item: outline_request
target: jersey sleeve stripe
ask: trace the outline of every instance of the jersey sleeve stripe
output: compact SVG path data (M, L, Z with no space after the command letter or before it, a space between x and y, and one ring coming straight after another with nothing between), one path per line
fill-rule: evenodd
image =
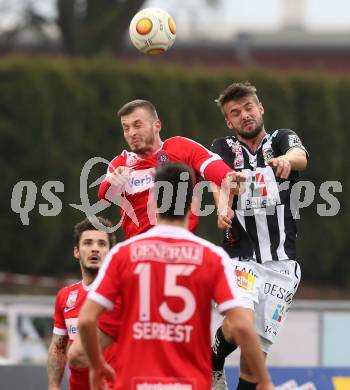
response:
M218 311L222 314L226 311L233 308L239 307L243 307L243 303L238 299L231 299L233 300L226 301L218 305Z
M222 160L220 156L216 155L213 155L213 153L210 153L214 156L203 162L203 163L200 167L200 172L203 177L204 177L204 172L208 165L213 162L215 161Z
M296 149L295 148L303 150L306 154L307 157L309 157L309 154L307 150L304 146L305 145L300 144L302 145L294 145L289 148L285 153L285 154L292 149Z
M108 309L108 310L112 310L114 306L113 302L112 302L108 299L95 291L90 291L87 297L87 298L92 300Z
M68 334L67 330L62 328L54 327L53 330L53 334L61 336L67 335Z

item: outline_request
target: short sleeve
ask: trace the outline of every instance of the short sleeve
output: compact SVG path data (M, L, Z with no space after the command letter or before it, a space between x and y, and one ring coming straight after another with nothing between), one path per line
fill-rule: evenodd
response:
M286 154L290 149L295 148L299 148L305 151L308 156L307 151L299 137L293 130L287 129L281 129L275 131L272 135L272 145L273 149L277 152L277 156L280 155Z
M65 306L64 301L64 291L62 288L57 294L56 296L54 314L54 324L53 333L57 335L67 335L68 333L66 328L64 316L63 311Z
M103 306L109 310L113 310L115 306L115 302L117 302L117 298L120 292L120 271L119 273L118 268L121 258L118 249L118 244L107 256L103 263L102 267L100 269L97 277L93 283L90 291L87 298L92 300Z

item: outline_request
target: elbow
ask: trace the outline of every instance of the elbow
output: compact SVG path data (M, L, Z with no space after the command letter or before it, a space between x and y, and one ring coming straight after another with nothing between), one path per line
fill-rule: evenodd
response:
M110 184L110 183L104 180L100 185L99 189L98 190L98 198L101 200L106 200L106 195L108 188L109 190Z
M302 171L306 169L308 162L306 157L305 159L302 163L302 168L301 169Z
M250 336L251 330L252 329L251 324L243 321L237 321L233 328L233 335L236 340L242 340L247 338Z
M308 162L306 155L306 153L304 156L299 159L298 164L298 171L302 171L306 169Z
M235 320L230 322L228 326L229 327L226 327L225 337L227 341L235 341L236 344L241 345L244 340L246 340L252 337L252 331L254 334L254 327L250 321L249 319L241 318L237 318L236 316Z
M75 368L83 368L88 367L89 363L86 355L84 350L83 349L81 344L79 344L73 343L67 354L67 359L69 366L71 366Z
M300 158L292 163L291 164L291 170L294 171L300 172L305 170L307 166L307 161L306 157L304 158Z

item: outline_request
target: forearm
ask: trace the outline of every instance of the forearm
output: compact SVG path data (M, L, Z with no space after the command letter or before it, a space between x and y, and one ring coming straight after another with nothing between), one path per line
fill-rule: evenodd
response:
M220 188L213 183L212 182L211 187L215 204L218 211L218 215L227 215L228 213L228 209L231 209L233 202L234 195L232 191L228 192L228 190L223 188Z
M212 191L215 204L215 205L217 209L219 205L220 195L220 189L216 184L212 183L210 183L211 191Z
M101 358L102 352L99 344L97 332L97 321L93 319L89 320L88 318L83 321L79 322L79 329L80 339L85 352L91 366L96 367L100 366L101 362Z
M61 349L55 345L50 347L48 354L47 372L48 374L48 389L53 390L60 389L60 387L64 373L67 359L66 352L65 348Z
M287 158L291 165L291 170L294 171L301 171L305 169L307 165L307 160L306 153L303 149L295 147L291 149L284 155L286 159Z
M261 350L260 341L255 329L255 322L254 315L250 310L238 307L226 313L223 330L226 339L231 342L234 342L240 346L242 354L251 370L259 383L266 383L270 382L270 377L266 367L264 354Z
M225 162L220 159L219 159L212 161L205 169L203 173L203 177L207 180L212 182L221 187L223 183L226 179L226 175L234 170L228 166Z
M238 344L240 345L241 351L245 358L252 372L254 372L258 379L258 383L263 383L271 381L268 371L266 367L265 360L263 353L260 346L260 341L253 327L254 326L247 326L244 330L235 334L234 337Z

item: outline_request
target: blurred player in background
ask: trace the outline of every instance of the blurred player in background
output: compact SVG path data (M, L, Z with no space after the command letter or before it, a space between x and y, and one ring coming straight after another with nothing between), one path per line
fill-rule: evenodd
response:
M99 198L112 201L116 195L122 195L125 201L121 208L121 213L123 217L122 227L126 238L130 237L148 230L155 222L155 212L148 203L149 199L149 191L153 184L153 173L156 166L165 162L183 162L194 170L197 181L200 176L219 185L224 183L244 180L244 176L239 173L235 173L232 169L224 163L220 157L212 153L201 145L187 138L178 136L162 141L160 137L160 133L162 126L155 108L151 102L143 100L134 100L124 105L118 112L118 116L120 117L125 139L131 151L125 150L110 162L105 180L101 184L99 190ZM198 223L198 217L191 213L189 221L189 230L194 231ZM128 212L131 207L138 221L133 221Z
M115 234L96 230L89 220L86 219L74 226L74 238L75 242L74 251L74 257L79 261L81 270L82 280L79 282L63 288L57 293L55 306L53 335L48 354L48 363L47 367L48 377L48 390L60 390L67 359L67 350L77 336L78 326L78 315L92 283L95 279L102 263L108 252L115 243ZM103 345L112 345L105 352L105 357L113 366L116 353L115 333L111 333L110 328L114 331L118 328L117 313L114 319L109 317L99 326L103 332L100 332ZM78 367L74 367L70 365L71 374L69 380L70 390L89 390L89 383L87 363ZM111 222L98 216L99 222L106 226L111 226Z
M241 305L238 289L229 276L229 258L222 249L190 233L187 228L193 191L193 172L182 164L166 164L157 168L155 175L155 196L157 200L157 226L114 247L107 257L80 313L79 322L80 337L90 360L90 377L92 390L99 390L104 376L110 377L114 374L101 353L97 337L97 321L104 309L112 309L116 296L121 295L124 309L122 316L115 385L114 390L135 390L143 388L209 390L211 385L210 331L211 300L215 299L221 312L226 314L227 333L237 340L248 362L258 377L260 390L273 389L260 347L258 337L245 309ZM182 199L185 213L178 215L176 211L178 199ZM171 183L171 189L164 186L163 182Z
M263 120L264 109L256 94L256 88L248 83L234 83L226 88L216 101L225 118L226 124L233 131L233 135L214 140L211 150L220 155L228 165L246 176L245 191L233 199L226 213L218 216L218 227L224 232L223 247L231 257L232 276L235 275L236 281L245 298L245 307L249 310L251 324L256 323L256 329L261 338L261 348L267 354L285 320L287 312L300 281L300 268L296 260L296 224L291 206L291 189L298 180L299 172L305 169L307 164L307 153L298 136L294 131L287 129L276 130L271 134L266 132ZM214 383L212 390L222 390L227 389L223 368L226 357L237 347L234 339L225 333L225 318L223 326L217 330L213 350ZM241 354L239 383L237 389L255 389L258 381L255 372L248 367L245 355ZM219 197L219 190L214 195L217 204Z

